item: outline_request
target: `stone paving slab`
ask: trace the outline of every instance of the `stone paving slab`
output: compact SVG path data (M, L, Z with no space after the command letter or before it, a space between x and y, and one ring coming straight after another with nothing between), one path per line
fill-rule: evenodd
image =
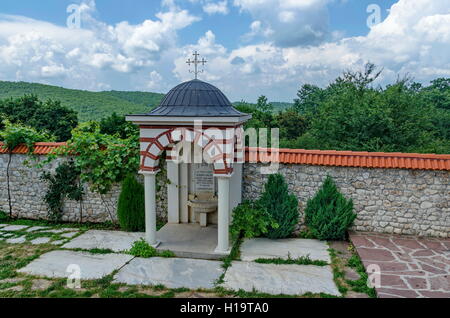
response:
M232 266L228 268L224 278L224 282L221 286L225 288L237 291L242 290L249 292L255 291L276 295L282 294L287 295L302 295L309 292L317 294L322 293L338 296L341 296L333 280L333 274L330 266L298 265L288 265L262 264L250 262L233 262Z
M79 229L69 228L62 228L60 229L52 229L43 231L43 232L48 233L58 234L68 232L77 232L78 230Z
M19 231L27 228L30 226L20 225L9 225L7 226L2 228L2 231Z
M326 243L318 240L308 239L286 239L272 240L264 238L257 238L253 239L246 239L241 246L241 261L253 261L260 258L268 259L275 258L279 258L288 259L288 255L294 259L301 257L305 257L308 255L313 260L322 260L331 263L330 255L327 250L329 248Z
M32 244L35 245L41 244L45 244L50 242L51 238L47 237L40 237L35 239L29 242Z
M214 252L217 246L217 225L209 225L203 228L198 224L165 224L157 233L157 238L161 243L157 249L161 251L168 250L172 251L177 257L186 258L208 259L213 260L219 260L225 256Z
M133 256L125 254L93 254L85 252L63 251L53 251L42 255L37 259L33 261L25 267L17 271L23 273L37 276L41 276L55 278L67 278L74 271L67 272L69 265L78 265L80 268L81 279L99 279L110 274L115 270L120 268L132 259Z
M42 230L49 229L49 227L39 226L34 226L26 230L26 232L33 232Z
M11 238L6 240L6 243L11 244L21 244L25 242L26 241L25 237L18 237L16 238Z
M70 233L66 233L60 234L60 237L65 238L72 238L77 235L78 235L78 232L68 232Z
M200 289L198 288L210 289L214 288L214 282L218 280L224 270L221 266L223 262L197 259L171 258L162 258L156 257L154 258L135 258L118 272L115 276L114 282L119 283L124 283L132 285L163 285L169 288L179 288Z
M117 252L129 250L132 246L133 243L143 237L144 237L144 233L133 233L117 231L91 230L77 237L70 242L62 246L64 248L77 248L84 249L88 250L96 248L101 249L109 249Z
M379 298L406 298L429 297L450 298L450 239L424 238L386 234L351 232L350 238L367 270L371 264L379 266L381 273L381 284L376 289Z
M56 240L58 241L54 241L50 242L50 244L55 245L60 245L66 242L64 241L66 240Z

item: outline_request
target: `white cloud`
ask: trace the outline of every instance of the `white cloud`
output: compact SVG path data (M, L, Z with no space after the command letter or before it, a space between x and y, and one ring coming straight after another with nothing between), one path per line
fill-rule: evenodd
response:
M328 10L326 4L333 0L234 0L234 5L239 8L243 12L248 12L255 20L262 23L261 29L271 30L262 34L266 39L274 42L277 46L284 47L293 47L301 45L316 45L326 40L329 35L328 24ZM251 31L245 36L256 34Z
M148 68L157 68L158 62L167 54L176 49L177 41L177 32L200 19L175 6L169 6L167 10L157 13L155 19L148 19L139 24L133 25L125 21L114 25L108 25L93 18L92 14L95 10L95 1L82 2L81 8L82 20L82 29L70 29L45 22L17 16L0 15L0 73L3 79L16 80L36 81L61 85L78 88L93 89L99 88L97 82L111 81L111 72L116 74L115 77L120 78L120 74L148 74Z
M223 90L233 101L245 97L253 101L261 94L267 94L271 100L287 100L289 95L293 99L300 84L309 83L320 85L326 85L347 69L361 69L366 62L370 61L385 69L378 83L384 84L394 81L398 75L411 75L418 81L428 81L437 77L450 76L450 61L448 57L450 50L450 13L448 5L441 2L432 2L425 0L401 0L391 8L389 16L380 24L376 26L365 36L343 38L313 46L281 47L274 40L241 47L230 51L218 44L213 34L206 34L197 45L185 47L183 54L193 49L207 52L206 56L210 63L206 68L207 72L201 78L211 81ZM180 78L185 79L186 70L182 58L176 65L175 72ZM251 24L251 33L256 34L264 29L258 19ZM237 0L243 3L260 6L268 0ZM293 5L296 1L290 1L286 6Z
M157 71L151 71L149 75L150 79L147 86L149 89L153 89L158 88L163 78Z
M221 14L226 15L229 13L228 4L227 0L222 0L224 1L214 2L207 1L203 6L204 13L205 12L210 15L217 14Z

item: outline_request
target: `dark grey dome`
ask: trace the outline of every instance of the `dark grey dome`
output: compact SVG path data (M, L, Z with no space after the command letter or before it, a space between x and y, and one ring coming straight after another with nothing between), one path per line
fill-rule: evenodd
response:
M148 114L148 116L175 116L198 117L241 117L247 115L236 110L232 105L228 99L219 89L212 85L199 80L192 80L178 85L167 94L158 107Z

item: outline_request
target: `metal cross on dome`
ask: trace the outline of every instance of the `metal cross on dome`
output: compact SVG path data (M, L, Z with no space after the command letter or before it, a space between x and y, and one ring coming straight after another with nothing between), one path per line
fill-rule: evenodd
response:
M198 69L198 65L201 64L202 64L203 67L207 62L203 57L202 60L200 60L198 59L199 55L197 51L195 51L193 55L194 56L194 60L190 60L192 59L190 57L186 63L187 63L190 67L192 63L194 66L194 71L189 70L190 73L194 73L195 75L195 79L197 79L199 73L203 73L204 70L199 71Z

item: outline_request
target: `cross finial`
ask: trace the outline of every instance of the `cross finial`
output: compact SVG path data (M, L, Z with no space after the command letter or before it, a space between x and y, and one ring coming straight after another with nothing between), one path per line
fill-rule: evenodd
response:
M198 69L198 65L201 64L202 64L203 67L207 62L203 57L202 60L200 60L198 59L199 55L197 51L195 51L193 55L194 56L194 60L190 60L192 59L190 57L186 63L187 63L190 67L192 63L194 66L194 71L189 70L190 73L194 73L195 75L195 79L197 79L199 73L203 73L203 70L199 71Z

